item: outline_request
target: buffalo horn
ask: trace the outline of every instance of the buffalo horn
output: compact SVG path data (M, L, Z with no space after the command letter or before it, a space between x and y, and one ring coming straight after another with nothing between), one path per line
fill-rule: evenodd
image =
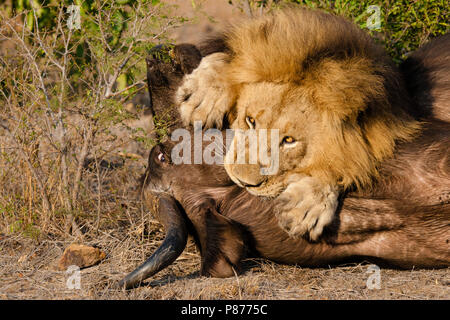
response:
M119 282L119 287L121 288L130 289L139 285L144 280L165 268L175 261L182 252L186 246L188 234L185 220L174 199L167 196L162 196L159 200L159 219L166 231L165 239L158 249L141 265Z

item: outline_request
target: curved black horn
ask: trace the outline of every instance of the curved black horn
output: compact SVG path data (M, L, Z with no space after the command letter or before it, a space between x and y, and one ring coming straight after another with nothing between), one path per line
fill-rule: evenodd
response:
M118 287L123 288L130 289L139 285L144 280L165 268L175 261L177 257L181 254L186 246L188 233L185 220L174 199L167 196L162 196L159 201L159 219L165 228L166 232L166 236L163 242L157 250L141 265L119 282Z

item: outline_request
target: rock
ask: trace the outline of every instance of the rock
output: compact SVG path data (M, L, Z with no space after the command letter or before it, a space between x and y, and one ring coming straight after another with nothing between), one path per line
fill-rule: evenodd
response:
M97 248L80 244L70 244L65 250L59 261L58 265L58 269L62 271L66 270L71 265L75 265L80 268L84 268L92 266L98 263L102 260L105 259L106 255L104 252Z

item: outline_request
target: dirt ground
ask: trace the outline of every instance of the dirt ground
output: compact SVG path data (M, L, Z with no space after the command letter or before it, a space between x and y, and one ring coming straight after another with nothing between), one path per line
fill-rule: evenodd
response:
M238 8L229 4L227 0L195 0L196 5L195 9L192 5L192 2L187 0L165 0L164 2L171 6L171 14L178 15L188 18L190 21L172 32L171 37L178 43L190 43L197 44L210 35L227 27L228 24L233 23L247 16Z
M70 289L70 279L72 274L57 270L56 265L68 242L46 240L38 242L17 237L3 237L0 241L0 299L256 299L416 299L450 299L450 269L430 270L402 270L380 269L380 289L368 289L367 282L372 273L368 272L368 263L357 264L315 269L281 265L262 260L246 260L244 272L236 277L220 279L199 276L200 260L194 244L190 240L187 248L174 264L148 280L139 288L127 291L114 289L113 285L146 258L161 242L163 234L155 222L150 234L147 238L121 230L105 231L104 236L87 244L96 245L107 253L107 258L98 265L80 270L80 289Z
M380 289L368 289L367 282L372 273L368 272L369 263L345 265L326 268L304 268L297 266L286 266L263 260L250 260L246 262L244 272L236 277L220 279L199 276L200 257L191 239L184 253L169 267L146 281L141 287L128 291L113 289L114 284L148 257L160 244L164 235L161 225L138 209L139 202L127 200L122 215L110 225L84 225L89 232L81 239L73 238L63 239L49 236L39 240L17 235L0 235L0 299L325 299L450 299L450 268L437 270L406 270L380 269ZM65 248L73 242L96 246L103 250L107 256L100 264L80 270L80 289L70 289L67 283L71 275L57 269L57 263ZM242 15L223 1L203 1L202 9L205 14L194 23L177 30L173 36L179 42L196 42L204 35L216 29L221 24L214 24L208 18L209 14L222 24ZM189 1L173 1L180 5L178 13L195 15Z

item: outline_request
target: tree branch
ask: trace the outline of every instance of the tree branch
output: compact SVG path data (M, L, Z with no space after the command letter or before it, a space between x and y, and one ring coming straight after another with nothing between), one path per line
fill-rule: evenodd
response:
M250 3L249 4L249 0L243 0L243 9L248 18L253 18L253 15Z

